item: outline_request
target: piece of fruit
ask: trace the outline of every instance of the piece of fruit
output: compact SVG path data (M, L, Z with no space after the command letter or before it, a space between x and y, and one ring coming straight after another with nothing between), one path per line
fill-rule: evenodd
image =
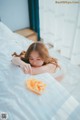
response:
M28 89L35 93L39 95L43 92L46 86L47 85L43 83L43 82L33 78L32 78L28 80L27 79L26 84Z

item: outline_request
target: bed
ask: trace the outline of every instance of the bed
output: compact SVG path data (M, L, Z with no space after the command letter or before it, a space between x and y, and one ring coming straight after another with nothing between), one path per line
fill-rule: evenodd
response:
M80 75L80 68L76 66L70 64L70 62L66 59L60 55L52 49L49 50L50 54L53 56L54 56L59 59L59 60L66 69L66 76L63 81L59 82L54 79L50 74L46 73L33 76L33 77L46 83L46 88L43 94L39 96L28 90L25 85L25 81L29 79L31 76L28 74L24 74L20 68L15 66L11 63L12 56L11 56L13 52L15 52L19 53L23 50L25 50L29 47L28 46L33 42L17 34L12 32L7 26L0 22L0 68L0 114L1 112L5 112L7 113L10 120L80 120L80 98L78 90L80 84L79 79L80 81L79 73ZM76 89L77 87L77 96L76 97L74 92ZM75 83L75 88L74 86ZM71 85L71 90L70 88ZM68 89L67 87L68 85Z

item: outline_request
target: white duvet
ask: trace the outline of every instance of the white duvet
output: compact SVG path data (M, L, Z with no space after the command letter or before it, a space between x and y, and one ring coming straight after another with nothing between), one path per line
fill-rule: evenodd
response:
M61 82L60 80L60 84L64 86L68 91L71 95L73 95L80 103L80 91L79 93L80 89L80 67L78 66L72 65L69 60L64 57L62 57L59 53L55 52L52 52L55 50L51 49L50 50L50 54L55 57L56 57L61 65L65 75L64 74L64 78Z
M0 70L0 112L7 112L10 120L63 120L61 119L68 120L73 120L72 118L79 120L79 118L80 118L78 114L80 110L79 102L80 100L80 92L79 94L80 86L80 75L79 77L80 72L80 68L76 66L70 64L70 62L66 59L60 55L52 49L49 50L50 54L55 57L58 58L65 71L65 76L64 80L59 83L54 79L47 73L35 76L37 78L45 82L47 85L48 86L46 91L45 92L42 96L38 96L27 90L25 86L25 80L26 80L31 76L29 75L24 74L20 68L15 66L11 63L12 56L11 56L13 52L15 52L19 53L23 50L27 50L28 46L33 42L11 31L5 26L1 23L0 24ZM66 89L63 88L60 84L61 83ZM67 89L70 93L70 94L65 90ZM76 99L74 99L71 95L73 95ZM65 105L69 103L69 106L68 106ZM64 116L64 112L65 114L67 116ZM70 106L71 108L70 110L69 107ZM77 102L76 100L77 99L78 100ZM72 106L71 104L72 102ZM64 107L64 111L63 109ZM67 114L66 112L67 110Z
M1 71L3 75L3 70L5 68L5 70L8 65L10 61L11 63L12 56L11 56L13 52L17 51L15 52L19 53L23 50L27 50L28 46L33 42L29 40L28 39L21 36L17 34L12 32L9 28L2 23L0 21L0 46L1 44L0 49L0 59L1 57L0 62L1 60L0 64L1 68L0 66L0 73ZM80 67L70 64L70 61L63 57L52 48L53 49L49 49L50 55L57 58L63 69L65 74L64 81L63 79L60 83L75 97L79 102L80 100L80 92L79 94L80 88ZM5 66L6 63L7 66ZM4 65L4 68L3 67Z

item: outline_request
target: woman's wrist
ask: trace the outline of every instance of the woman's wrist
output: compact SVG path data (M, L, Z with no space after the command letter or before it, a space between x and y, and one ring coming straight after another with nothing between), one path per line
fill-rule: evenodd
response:
M21 57L15 57L12 59L12 63L16 65L21 66L23 61L19 58Z

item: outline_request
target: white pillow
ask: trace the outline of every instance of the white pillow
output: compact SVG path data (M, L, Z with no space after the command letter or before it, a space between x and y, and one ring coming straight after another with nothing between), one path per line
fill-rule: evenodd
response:
M13 33L4 23L0 22L0 38L6 37L10 37Z

